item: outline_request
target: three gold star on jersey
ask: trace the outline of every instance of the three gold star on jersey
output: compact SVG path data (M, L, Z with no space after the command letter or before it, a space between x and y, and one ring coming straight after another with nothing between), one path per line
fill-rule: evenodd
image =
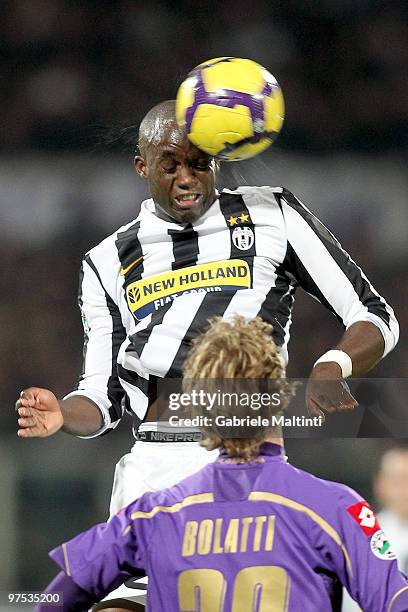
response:
M250 221L249 216L250 215L246 213L241 213L243 214L235 216L231 215L229 219L227 219L227 223L228 223L230 227L238 225L238 220L242 223L248 222L249 223Z

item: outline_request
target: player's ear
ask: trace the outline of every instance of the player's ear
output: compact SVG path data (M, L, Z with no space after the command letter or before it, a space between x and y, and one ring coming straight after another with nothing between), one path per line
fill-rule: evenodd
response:
M146 161L142 156L136 155L134 159L134 164L136 171L139 175L141 177L145 179L149 178L148 177L147 165Z

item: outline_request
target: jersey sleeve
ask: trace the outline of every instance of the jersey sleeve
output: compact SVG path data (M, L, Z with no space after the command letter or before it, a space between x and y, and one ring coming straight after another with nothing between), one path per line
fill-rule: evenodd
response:
M367 612L403 612L408 610L408 584L407 577L399 571L397 562L390 543L381 529L374 512L366 501L346 487L342 487L335 507L336 517L331 525L334 529L330 538L324 535L325 543L317 546L324 556L331 570L335 572L353 599Z
M300 286L330 310L346 328L359 321L372 322L380 331L384 339L384 356L392 350L398 341L399 327L393 311L384 298L380 296L360 269L327 228L288 190L284 189L278 197L285 223L287 242L287 260L290 266L290 272Z
M131 517L132 512L138 507L137 502L133 502L114 516L106 523L99 524L86 531L51 551L50 556L65 573L82 589L91 595L94 601L99 601L110 592L129 578L135 575L137 569L145 569L145 550L147 539L143 532L143 525L134 521Z
M99 431L87 436L79 436L85 438L91 438L102 434L116 427L124 413L122 401L125 395L117 374L117 358L120 346L127 337L118 306L104 288L98 271L89 253L82 263L78 301L81 312L84 331L83 360L83 367L81 376L76 390L68 394L64 399L77 395L88 397L99 407L103 418L103 426Z

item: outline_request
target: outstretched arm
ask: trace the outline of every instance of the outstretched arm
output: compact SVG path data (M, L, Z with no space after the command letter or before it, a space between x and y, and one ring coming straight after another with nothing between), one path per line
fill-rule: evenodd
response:
M97 405L91 400L83 396L74 396L65 400L58 400L50 390L34 387L23 390L20 397L16 403L16 407L19 417L18 421L19 427L17 434L21 438L36 437L48 437L61 429L66 432L74 435L85 436L91 435L100 430L103 424L102 414Z
M23 437L45 437L51 435L61 429L70 434L86 437L93 437L115 427L122 416L122 399L125 394L117 376L116 363L119 348L126 336L119 309L105 289L98 271L93 261L88 254L83 263L80 276L79 301L84 329L84 358L83 369L78 388L60 401L50 390L36 387L30 387L21 393L16 405L19 416L19 427L18 436Z

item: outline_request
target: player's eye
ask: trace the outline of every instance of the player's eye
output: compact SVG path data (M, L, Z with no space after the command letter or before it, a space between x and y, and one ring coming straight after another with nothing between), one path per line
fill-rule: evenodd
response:
M162 169L167 173L173 173L175 172L177 168L177 164L174 162L169 162L162 165Z
M201 158L197 159L191 160L190 165L193 168L200 170L207 170L210 168L212 159L210 158Z

